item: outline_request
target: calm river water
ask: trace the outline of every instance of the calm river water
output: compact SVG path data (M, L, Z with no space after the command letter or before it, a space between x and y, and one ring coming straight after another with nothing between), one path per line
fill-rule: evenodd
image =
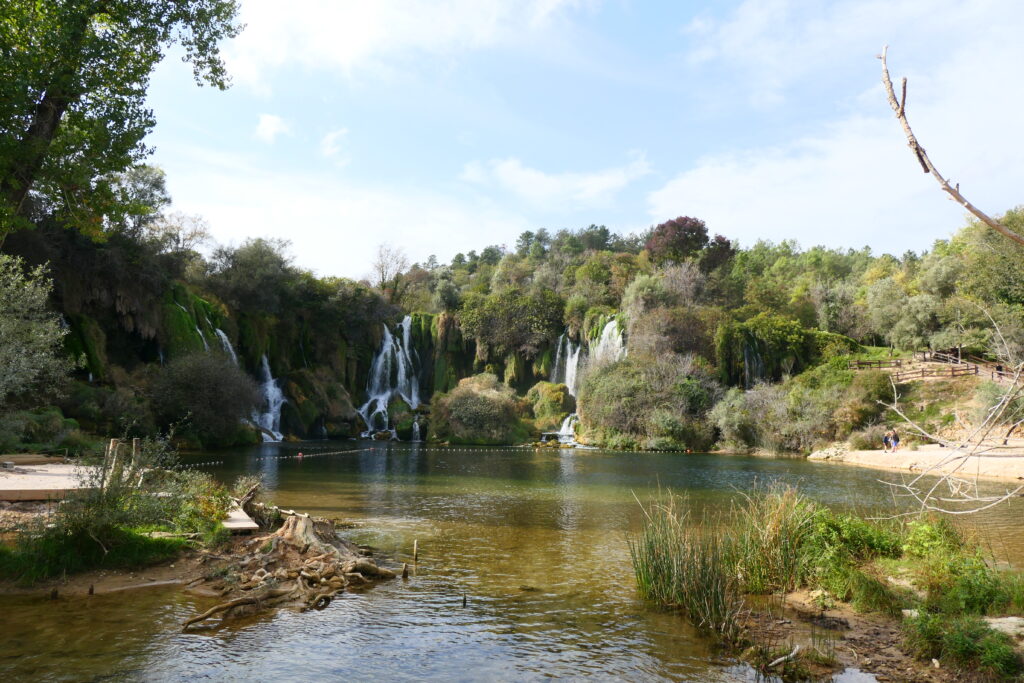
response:
M883 472L800 460L701 455L611 453L602 451L495 448L435 448L413 444L332 443L271 445L192 460L221 462L203 467L228 482L241 473L262 472L276 504L346 521L350 539L378 548L377 556L400 567L419 543L417 575L345 595L324 611L302 614L284 611L208 633L180 634L181 621L213 603L165 587L53 602L37 597L0 598L0 679L9 680L363 680L529 680L553 677L628 680L754 681L749 669L717 654L677 616L654 609L637 598L625 539L639 528L641 513L637 500L648 501L662 489L686 491L695 507L725 507L741 491L780 480L795 484L816 499L838 507L893 510L892 496L878 480L897 477ZM1018 502L985 514L986 535L996 556L1019 563L1024 553ZM840 680L873 680L849 671ZM317 455L342 449L359 449L345 454Z

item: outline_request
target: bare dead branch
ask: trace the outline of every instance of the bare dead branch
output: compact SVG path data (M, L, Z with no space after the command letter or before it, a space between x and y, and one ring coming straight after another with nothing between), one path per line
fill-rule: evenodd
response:
M898 102L887 66L887 46L884 46L879 57L882 63L882 81L887 93L889 103L901 124L910 146L925 173L930 173L938 182L942 190L980 220L994 230L1019 244L1024 245L1024 236L1020 235L986 214L966 199L959 191L959 184L952 186L945 177L940 174L915 136L907 119L905 110L907 79L902 79L902 97Z

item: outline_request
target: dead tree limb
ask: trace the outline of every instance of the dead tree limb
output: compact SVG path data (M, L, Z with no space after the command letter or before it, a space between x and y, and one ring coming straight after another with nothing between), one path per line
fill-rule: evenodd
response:
M902 97L898 100L888 71L886 58L888 46L884 46L879 57L882 64L882 82L885 87L889 103L901 124L910 146L925 173L930 173L938 182L943 191L989 227L1019 244L1024 245L1024 237L991 217L968 201L959 191L959 184L953 186L936 168L914 134L906 116L906 100L907 78L902 78Z

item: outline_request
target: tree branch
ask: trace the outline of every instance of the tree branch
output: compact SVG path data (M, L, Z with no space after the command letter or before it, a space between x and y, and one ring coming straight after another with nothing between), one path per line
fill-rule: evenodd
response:
M954 187L940 174L915 136L908 122L905 111L907 79L902 79L902 98L898 101L889 73L886 59L888 46L884 46L879 57L882 63L882 81L887 93L889 103L901 124L910 146L925 173L930 173L938 182L942 190L980 220L996 231L1019 244L1024 245L1024 236L1020 235L986 214L972 204L960 193L958 184Z

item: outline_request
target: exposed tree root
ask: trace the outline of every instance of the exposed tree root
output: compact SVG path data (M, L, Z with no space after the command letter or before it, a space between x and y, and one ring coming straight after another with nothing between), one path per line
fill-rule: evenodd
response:
M337 536L333 522L288 511L281 527L272 533L238 543L235 554L225 555L208 554L211 565L204 583L207 589L229 599L185 621L182 628L186 630L219 614L225 619L251 614L273 608L323 609L346 587L367 584L372 581L393 578L395 573L376 564L355 545Z

